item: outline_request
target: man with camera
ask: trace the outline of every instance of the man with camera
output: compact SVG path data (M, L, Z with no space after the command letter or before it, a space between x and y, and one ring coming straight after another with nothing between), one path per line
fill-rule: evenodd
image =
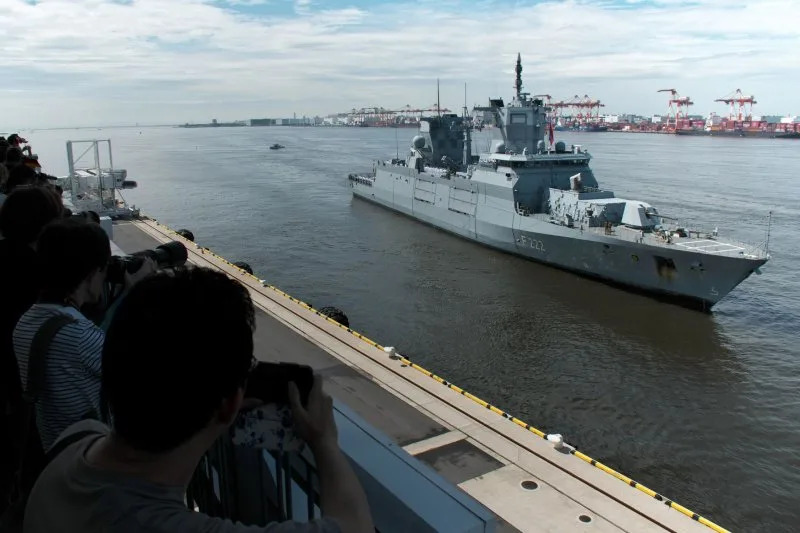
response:
M19 368L21 382L25 387L30 372L29 363L32 351L44 343L44 365L41 370L42 386L36 406L36 423L43 450L47 450L67 426L86 417L97 417L100 412L100 386L101 356L104 332L80 311L83 307L96 305L102 298L105 290L107 264L111 255L109 238L100 226L77 217L54 221L45 228L38 240L37 255L41 267L40 294L38 302L22 315L14 330L13 345ZM155 269L152 262L148 260L147 264L125 280L129 286Z
M107 333L102 359L102 381L113 424L110 430L98 422L82 421L65 431L60 442L72 440L42 473L31 494L25 516L25 532L34 533L56 531L89 533L111 531L254 533L372 533L374 529L366 497L353 470L339 448L331 398L322 392L321 378L316 375L306 398L294 383L283 383L294 418L296 432L310 445L318 469L322 519L307 523L286 522L255 526L207 516L186 506L185 491L201 458L221 435L228 431L242 406L254 366L254 308L247 289L222 273L206 268L179 269L158 272L134 286L117 308ZM91 425L98 432L85 434Z

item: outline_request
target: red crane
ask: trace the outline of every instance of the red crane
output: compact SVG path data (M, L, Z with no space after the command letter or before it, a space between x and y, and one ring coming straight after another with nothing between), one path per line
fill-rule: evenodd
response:
M559 116L563 115L563 110L571 106L571 104L563 100L555 102L552 102L548 105L555 110L557 109L558 110L558 114Z
M600 100L592 100L588 95L584 95L577 105L580 108L588 110L587 114L585 116L587 122L592 120L599 121L600 108L605 106L605 104L602 104Z
M580 124L584 125L592 121L599 121L600 108L606 106L599 100L593 100L587 94L582 97L576 95L568 100L561 100L554 102L549 102L548 105L559 118L566 118L571 126ZM546 98L550 99L550 95L538 95ZM565 116L565 109L570 109Z
M757 103L753 95L745 96L740 89L737 89L725 97L717 99L715 99L715 102L721 102L730 105L730 113L729 118L735 121L752 120L752 106ZM737 105L738 107L738 114L737 111Z
M684 97L681 97L676 89L663 89L656 92L666 92L670 93L670 98L668 101L668 108L666 128L676 130L679 119L688 117L689 106L693 105L694 103L688 96ZM674 120L673 124L670 123Z

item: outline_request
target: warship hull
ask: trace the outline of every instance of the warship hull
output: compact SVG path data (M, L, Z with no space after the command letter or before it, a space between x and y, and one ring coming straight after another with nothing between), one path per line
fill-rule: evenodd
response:
M351 181L353 195L469 240L525 258L659 297L695 309L708 310L767 260L703 254L701 262L698 253L678 246L661 247L620 239L618 234L605 236L601 233L553 223L546 215L521 215L514 210L510 189L485 184L471 183L469 179L455 178L445 179L404 169L389 170L379 166L373 178L362 178Z

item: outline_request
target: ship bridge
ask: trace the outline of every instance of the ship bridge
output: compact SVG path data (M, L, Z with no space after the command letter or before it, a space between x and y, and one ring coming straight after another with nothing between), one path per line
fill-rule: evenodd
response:
M614 197L611 191L600 191L598 183L589 165L591 157L579 147L573 147L572 151L550 152L531 155L523 154L495 153L481 155L477 172L473 173L472 180L498 184L498 173L503 174L503 168L507 169L505 185L513 188L514 202L522 211L529 213L549 213L548 201L552 195L551 190L557 193L561 191L581 191L585 195L590 195L594 198L603 198Z

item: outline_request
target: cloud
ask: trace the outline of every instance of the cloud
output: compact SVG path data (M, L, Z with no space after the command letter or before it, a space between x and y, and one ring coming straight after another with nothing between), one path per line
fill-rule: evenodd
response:
M741 1L622 0L521 2L419 2L274 0L133 0L125 3L97 0L43 0L34 4L18 0L1 0L0 19L5 50L0 63L6 81L0 85L4 119L17 125L43 126L93 123L207 120L211 115L227 119L298 114L321 114L369 105L425 105L434 99L435 78L442 78L442 99L452 108L460 107L466 81L474 102L510 93L516 52L523 53L525 85L535 92L546 92L558 97L589 93L605 102L609 111L656 112L666 107L657 89L675 86L698 102L698 112L715 108L712 100L738 87L758 95L761 112L800 112L796 98L784 88L800 84L800 32L786 21L800 20L800 3L793 0Z
M234 6L258 6L267 4L271 3L271 0L216 0L220 4Z

